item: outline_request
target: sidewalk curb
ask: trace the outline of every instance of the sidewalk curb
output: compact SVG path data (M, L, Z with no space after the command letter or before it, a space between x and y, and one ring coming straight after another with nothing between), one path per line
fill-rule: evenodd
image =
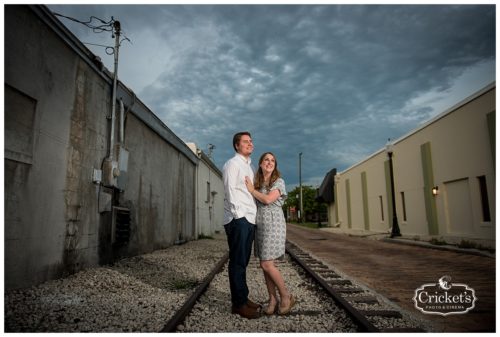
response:
M493 254L488 252L472 248L461 248L451 245L436 245L426 241L419 240L415 240L408 238L390 238L390 232L383 233L381 232L349 232L337 230L328 230L329 227L325 227L323 228L319 228L320 231L328 232L334 234L345 235L353 237L366 238L368 239L397 244L410 245L417 246L425 248L456 252L459 253L487 257L495 259L496 257L494 253ZM301 226L294 224L290 224L297 226ZM310 228L312 230L316 229Z
M496 259L495 255L490 253L481 251L476 249L468 249L460 248L448 245L435 245L427 242L404 240L406 239L382 238L380 241L398 244L410 245L439 250L451 251L459 253L482 256L491 258Z

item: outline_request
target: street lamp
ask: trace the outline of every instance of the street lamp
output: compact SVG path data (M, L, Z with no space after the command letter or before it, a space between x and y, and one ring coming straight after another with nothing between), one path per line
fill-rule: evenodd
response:
M304 219L303 202L302 183L301 176L301 164L302 152L300 152L299 155L299 177L300 195L300 222L304 223Z
M397 217L395 198L394 184L393 161L393 144L389 138L387 143L386 146L386 152L388 156L389 160L390 177L391 183L391 194L392 202L393 222L391 234L390 238L391 237L392 238L396 236L401 236L400 230Z

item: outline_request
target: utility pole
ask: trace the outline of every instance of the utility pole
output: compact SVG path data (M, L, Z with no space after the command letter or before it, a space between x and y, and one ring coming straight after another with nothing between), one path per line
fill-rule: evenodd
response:
M115 37L115 46L113 50L114 58L114 69L113 80L111 108L111 123L109 157L108 155L109 160L113 160L114 143L115 123L116 96L117 87L118 67L118 62L120 41L121 25L119 21L114 21L113 25L114 29L113 33L113 37Z

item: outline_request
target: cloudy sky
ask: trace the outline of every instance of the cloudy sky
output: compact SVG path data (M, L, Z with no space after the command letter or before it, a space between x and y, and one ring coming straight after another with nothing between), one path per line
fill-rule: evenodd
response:
M113 17L121 22L123 32L131 42L123 41L120 50L118 76L159 118L185 142L194 142L206 152L208 144L214 144L213 160L221 169L224 162L233 156L232 135L241 129L250 131L255 143L254 164L265 150L274 152L289 189L298 184L299 152L302 152L302 180L304 184L319 185L328 171L336 167L340 172L382 148L388 139L397 139L495 80L495 7L491 5L321 5L255 5L49 5L52 11L86 22L92 15L108 22ZM85 26L60 17L61 21L83 42L104 45L113 45L114 41L109 32L97 33ZM106 54L104 47L87 45L95 54L99 55L109 70L113 70L113 57Z

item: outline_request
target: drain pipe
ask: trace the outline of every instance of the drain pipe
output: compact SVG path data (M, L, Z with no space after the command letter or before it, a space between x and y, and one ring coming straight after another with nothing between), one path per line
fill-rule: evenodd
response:
M119 139L119 144L123 144L124 140L124 113L125 115L124 108L124 104L122 98L120 98L120 120Z

